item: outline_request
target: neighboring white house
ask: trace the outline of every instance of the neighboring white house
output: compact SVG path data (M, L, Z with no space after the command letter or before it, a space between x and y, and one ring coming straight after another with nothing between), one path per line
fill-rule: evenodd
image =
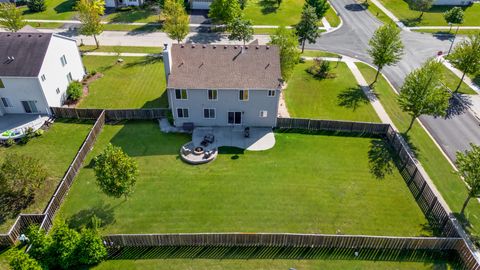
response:
M212 0L191 0L189 1L190 7L191 9L208 10L210 6L210 4L214 1Z
M24 113L33 113L50 114L49 107L62 105L66 98L66 90L70 82L76 80L82 80L85 74L85 70L75 40L59 35L48 33L43 33L29 29L29 32L5 33L0 33L0 115Z
M433 5L441 5L458 6L465 6L469 5L473 3L473 0L437 0L435 1L434 1Z
M254 45L244 46L226 45L174 44L170 47L165 48L163 55L167 79L167 90L169 103L176 126L192 125L196 127L226 126L255 127L275 127L276 125L282 82L280 66L280 56L278 47Z
M116 8L124 6L140 6L144 4L144 0L106 0L105 2L105 6L107 7L111 7Z

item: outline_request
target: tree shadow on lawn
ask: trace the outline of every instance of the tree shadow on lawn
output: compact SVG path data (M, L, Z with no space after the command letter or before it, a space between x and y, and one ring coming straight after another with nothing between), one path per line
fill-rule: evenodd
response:
M29 196L21 196L10 194L0 194L0 224L4 224L8 219L12 219L17 217L21 212L21 211L25 209L30 205L34 203L34 199L35 197L33 193Z
M94 218L100 221L99 226L104 227L115 223L114 209L122 203L120 203L113 207L109 204L104 204L106 203L102 202L101 203L91 208L82 210L69 217L66 222L70 228L74 229L79 230L83 228L92 228L92 222Z
M140 60L135 61L133 62L129 62L123 65L122 68L127 69L138 66L144 66L157 63L159 62L163 62L162 58L161 57L153 56L147 56L145 57L144 57Z
M279 7L277 0L262 0L258 3L261 7L261 11L264 15L272 13L276 13Z
M394 154L391 147L383 140L379 139L377 140L372 140L370 143L370 148L368 152L369 165L371 174L377 179L382 180L384 179L386 175L390 175L394 172L395 165L393 157Z
M345 90L338 94L337 98L338 100L338 105L354 111L358 108L364 105L369 104L369 100L365 95L363 91L360 86L356 86L358 87L352 87Z
M145 19L152 15L156 15L151 10L141 9L131 9L133 10L125 11L120 11L115 14L111 19L110 21L114 23L130 23Z
M162 25L160 25L157 23L148 23L144 25L143 25L131 30L126 34L132 36L138 35L142 35L146 33L150 33L160 31L163 29Z
M74 7L76 2L75 0L67 0L69 1L65 1L56 6L54 9L56 13L62 13L74 11Z

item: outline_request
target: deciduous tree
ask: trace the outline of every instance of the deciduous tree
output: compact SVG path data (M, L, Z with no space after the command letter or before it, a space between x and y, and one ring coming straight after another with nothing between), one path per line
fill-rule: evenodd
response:
M136 178L138 171L137 163L133 159L123 152L121 148L109 144L102 154L96 157L94 161L95 163L94 169L96 176L97 184L106 195L117 198L123 196L126 198L132 193L136 182Z
M471 144L471 150L468 150L463 153L461 152L457 152L456 157L456 166L458 170L458 173L468 185L467 187L468 191L467 197L463 205L461 210L461 214L463 214L471 198L480 197L480 146Z
M34 12L40 12L45 11L47 7L45 1L46 0L28 0L27 2L27 6L29 10L29 11Z
M41 266L36 260L32 258L26 253L22 250L16 250L11 253L9 257L10 257L10 266L12 270L42 270Z
M402 58L403 52L404 47L400 35L400 29L392 24L388 24L380 27L376 30L372 38L370 39L368 52L373 59L373 63L377 66L377 72L374 80L371 84L372 87L376 82L381 71L383 67L396 64Z
M165 0L163 15L165 19L164 25L164 29L167 34L171 38L175 40L179 43L186 37L189 32L189 18L187 13L183 4L177 0Z
M78 261L80 264L89 265L97 263L105 259L107 255L107 251L104 245L97 229L93 228L94 229L83 229L80 235L80 237L75 250L75 254L79 254L77 256Z
M228 26L228 28L230 32L229 38L230 40L234 40L243 41L243 45L245 46L246 42L250 41L253 37L254 29L253 31L252 21L239 18L235 18Z
M281 70L283 80L288 81L292 74L296 64L300 61L300 52L298 49L298 37L294 32L286 29L283 25L276 30L275 34L271 36L271 40L270 44L278 46L280 50Z
M12 32L16 32L26 25L26 23L24 19L20 10L16 8L16 5L12 3L0 3L0 25L4 26L6 29Z
M410 5L410 7L414 10L420 11L421 13L419 17L420 20L423 16L424 12L428 11L432 7L433 3L435 0L411 0Z
M214 0L210 6L209 16L214 22L219 23L223 23L228 25L230 23L235 19L241 17L242 11L240 5L238 1L226 0Z
M323 18L330 7L330 6L327 0L306 0L306 3L313 7L314 7L317 17L320 21Z
M472 74L477 73L480 69L480 33L475 35L471 35L466 39L462 41L455 47L453 51L448 57L448 59L453 66L463 72L462 76L455 90L456 93L459 89L464 79L466 74Z
M464 20L464 13L462 8L459 7L455 7L447 11L443 14L444 16L445 21L449 24L450 24L450 30L448 31L451 31L452 24L462 24Z
M96 36L103 32L103 26L101 23L101 17L104 13L105 5L105 0L78 0L76 7L79 13L79 18L82 23L80 30L80 33L87 36L93 36L96 44L96 47L99 48L99 43Z
M442 83L442 75L441 66L443 65L434 59L430 59L420 68L415 70L407 76L401 90L398 100L400 107L412 117L408 128L405 132L405 135L411 129L415 120L421 115L444 116L449 105L450 94L446 90Z
M302 11L301 20L295 27L297 36L298 36L301 43L302 49L303 54L306 41L308 41L311 43L315 43L317 38L320 37L320 31L318 28L318 18L313 7L307 4L305 4Z
M247 5L248 1L249 0L238 0L240 5L241 10L244 10Z

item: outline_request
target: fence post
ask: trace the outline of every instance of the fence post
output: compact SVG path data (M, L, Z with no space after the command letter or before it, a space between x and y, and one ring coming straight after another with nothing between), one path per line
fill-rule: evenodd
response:
M436 196L435 196L433 200L425 214L425 216L428 216L433 209L433 208L437 202L437 200L438 200Z
M411 176L407 183L407 187L410 186L411 183L416 176L418 171L418 167L416 165L415 168L414 172ZM406 162L405 164L407 164Z
M420 198L422 195L425 188L427 184L426 180L425 182L424 180L422 187L420 189L418 194L415 199L417 200L420 199Z

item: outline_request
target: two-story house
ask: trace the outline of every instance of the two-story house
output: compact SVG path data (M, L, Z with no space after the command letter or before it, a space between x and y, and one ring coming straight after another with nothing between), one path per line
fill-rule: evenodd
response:
M167 79L168 98L176 126L182 126L186 123L193 123L195 127L224 126L265 127L274 127L276 124L282 80L281 75L279 49L274 46L267 46L253 45L247 46L225 45L179 44L175 44L170 47L166 45L163 55Z
M84 68L78 48L74 40L60 35L30 31L31 32L0 33L0 116L6 114L18 114L27 113L50 114L50 106L61 106L66 98L66 90L70 82L77 80L82 80L85 74Z

